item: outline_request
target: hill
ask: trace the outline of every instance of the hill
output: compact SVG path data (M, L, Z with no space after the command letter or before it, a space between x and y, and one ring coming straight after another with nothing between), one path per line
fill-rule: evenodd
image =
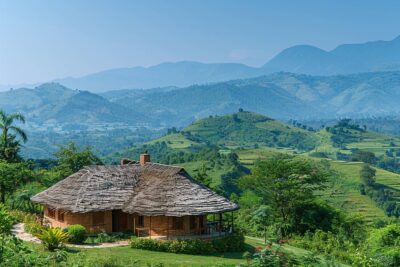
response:
M0 108L8 112L19 112L25 115L28 121L42 124L49 123L79 123L83 124L102 123L128 123L132 124L148 122L149 118L145 115L123 106L113 103L98 95L86 91L72 90L56 83L47 83L32 89L22 88L0 93Z
M244 111L235 113L221 116L211 116L207 118L196 121L180 131L173 130L164 136L146 143L138 147L119 152L111 158L125 157L136 158L145 150L157 156L156 160L164 160L161 155L172 151L191 152L195 152L207 147L216 147L230 150L240 148L269 147L275 147L286 148L294 150L305 151L311 150L318 143L314 133L287 125L274 119L256 113Z

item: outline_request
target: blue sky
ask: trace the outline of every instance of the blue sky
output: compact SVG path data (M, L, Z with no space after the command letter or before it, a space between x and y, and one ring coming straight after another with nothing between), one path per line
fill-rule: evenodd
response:
M233 0L145 0L141 1L127 0L68 0L63 1L49 0L0 0L0 84L12 84L40 82L70 76L79 76L111 68L155 65L167 61L193 60L204 62L238 62L259 67L283 49L298 44L310 44L329 50L340 44L363 42L374 40L391 40L400 34L400 17L397 13L400 9L400 1L338 0L333 1L323 0L262 1L250 0L237 1Z

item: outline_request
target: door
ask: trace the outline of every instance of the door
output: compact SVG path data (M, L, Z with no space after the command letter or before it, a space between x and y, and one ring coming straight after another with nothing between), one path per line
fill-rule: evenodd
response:
M127 221L128 217L126 213L125 213L120 210L113 210L112 213L112 231L115 232L120 232L127 231Z

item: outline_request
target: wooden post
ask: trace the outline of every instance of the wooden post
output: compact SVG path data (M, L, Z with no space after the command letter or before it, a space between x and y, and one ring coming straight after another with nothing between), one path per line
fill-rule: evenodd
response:
M138 235L136 233L136 214L134 214L133 217L133 229L134 235Z
M169 240L169 235L170 221L169 216L165 216L167 217L167 240Z
M221 235L222 227L222 213L220 213L219 216L219 235Z
M149 216L150 220L150 221L149 225L150 223L149 230L149 236L151 240L151 220L152 216Z
M231 215L231 228L233 234L234 231L234 214L232 210Z

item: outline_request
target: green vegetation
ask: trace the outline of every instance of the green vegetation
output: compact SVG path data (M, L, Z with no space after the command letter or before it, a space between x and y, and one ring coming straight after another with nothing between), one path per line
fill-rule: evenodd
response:
M132 238L130 244L132 248L166 252L182 254L210 254L215 253L236 252L240 252L244 251L244 237L238 234L225 237L221 237L215 238L211 240L202 240L198 239L190 240L157 240L137 238Z
M399 254L395 247L398 242L398 219L400 212L400 175L383 169L378 166L388 169L397 165L397 138L371 132L344 119L336 125L318 131L297 122L289 126L263 116L241 110L231 115L212 117L198 121L181 131L174 128L168 130L168 134L158 139L111 155L105 159L101 159L88 147L81 147L72 143L60 147L53 160L25 161L21 158L14 162L0 161L0 188L3 192L4 210L0 209L0 222L4 221L3 240L11 259L21 252L21 260L27 260L33 266L59 265L64 266L156 266L160 264L175 266L234 266L239 264L256 267L271 266L331 266L345 264L356 266L398 266ZM133 235L87 235L82 226L71 226L64 230L41 227L33 213L41 213L41 208L30 203L29 197L87 165L100 164L104 161L117 163L122 158L137 159L146 150L152 155L152 161L183 166L194 179L236 202L242 207L235 215L235 229L253 238L233 240L217 239L210 241L156 241L132 237L131 248L87 249L74 250L64 247L65 242L91 244L114 241L129 238ZM25 221L26 230L42 239L47 249L40 245L27 245L9 240L9 228L17 219ZM201 256L189 256L178 253L205 254ZM386 142L392 148L379 147ZM21 210L17 212L10 212L6 208ZM373 150L367 143L376 145ZM21 211L31 214L22 216Z
M65 231L68 235L68 241L71 243L76 244L80 244L84 242L86 238L87 233L86 228L81 225L69 225L65 230Z
M56 249L60 249L64 247L65 243L69 240L69 235L61 229L59 228L46 228L42 230L42 231L38 236L39 238L42 242L45 247L50 251L55 251Z
M8 114L1 110L0 111L0 128L1 132L0 141L0 158L8 162L15 162L20 160L19 152L21 148L21 143L17 136L25 143L27 140L27 136L25 132L19 127L14 125L17 121L25 123L25 117L18 113Z
M209 117L198 121L185 128L184 132L187 133L187 138L191 140L198 140L223 147L232 148L237 148L241 147L245 148L266 147L289 147L301 150L308 150L314 147L315 141L314 136L307 131L289 126L265 116L244 111L229 115Z

